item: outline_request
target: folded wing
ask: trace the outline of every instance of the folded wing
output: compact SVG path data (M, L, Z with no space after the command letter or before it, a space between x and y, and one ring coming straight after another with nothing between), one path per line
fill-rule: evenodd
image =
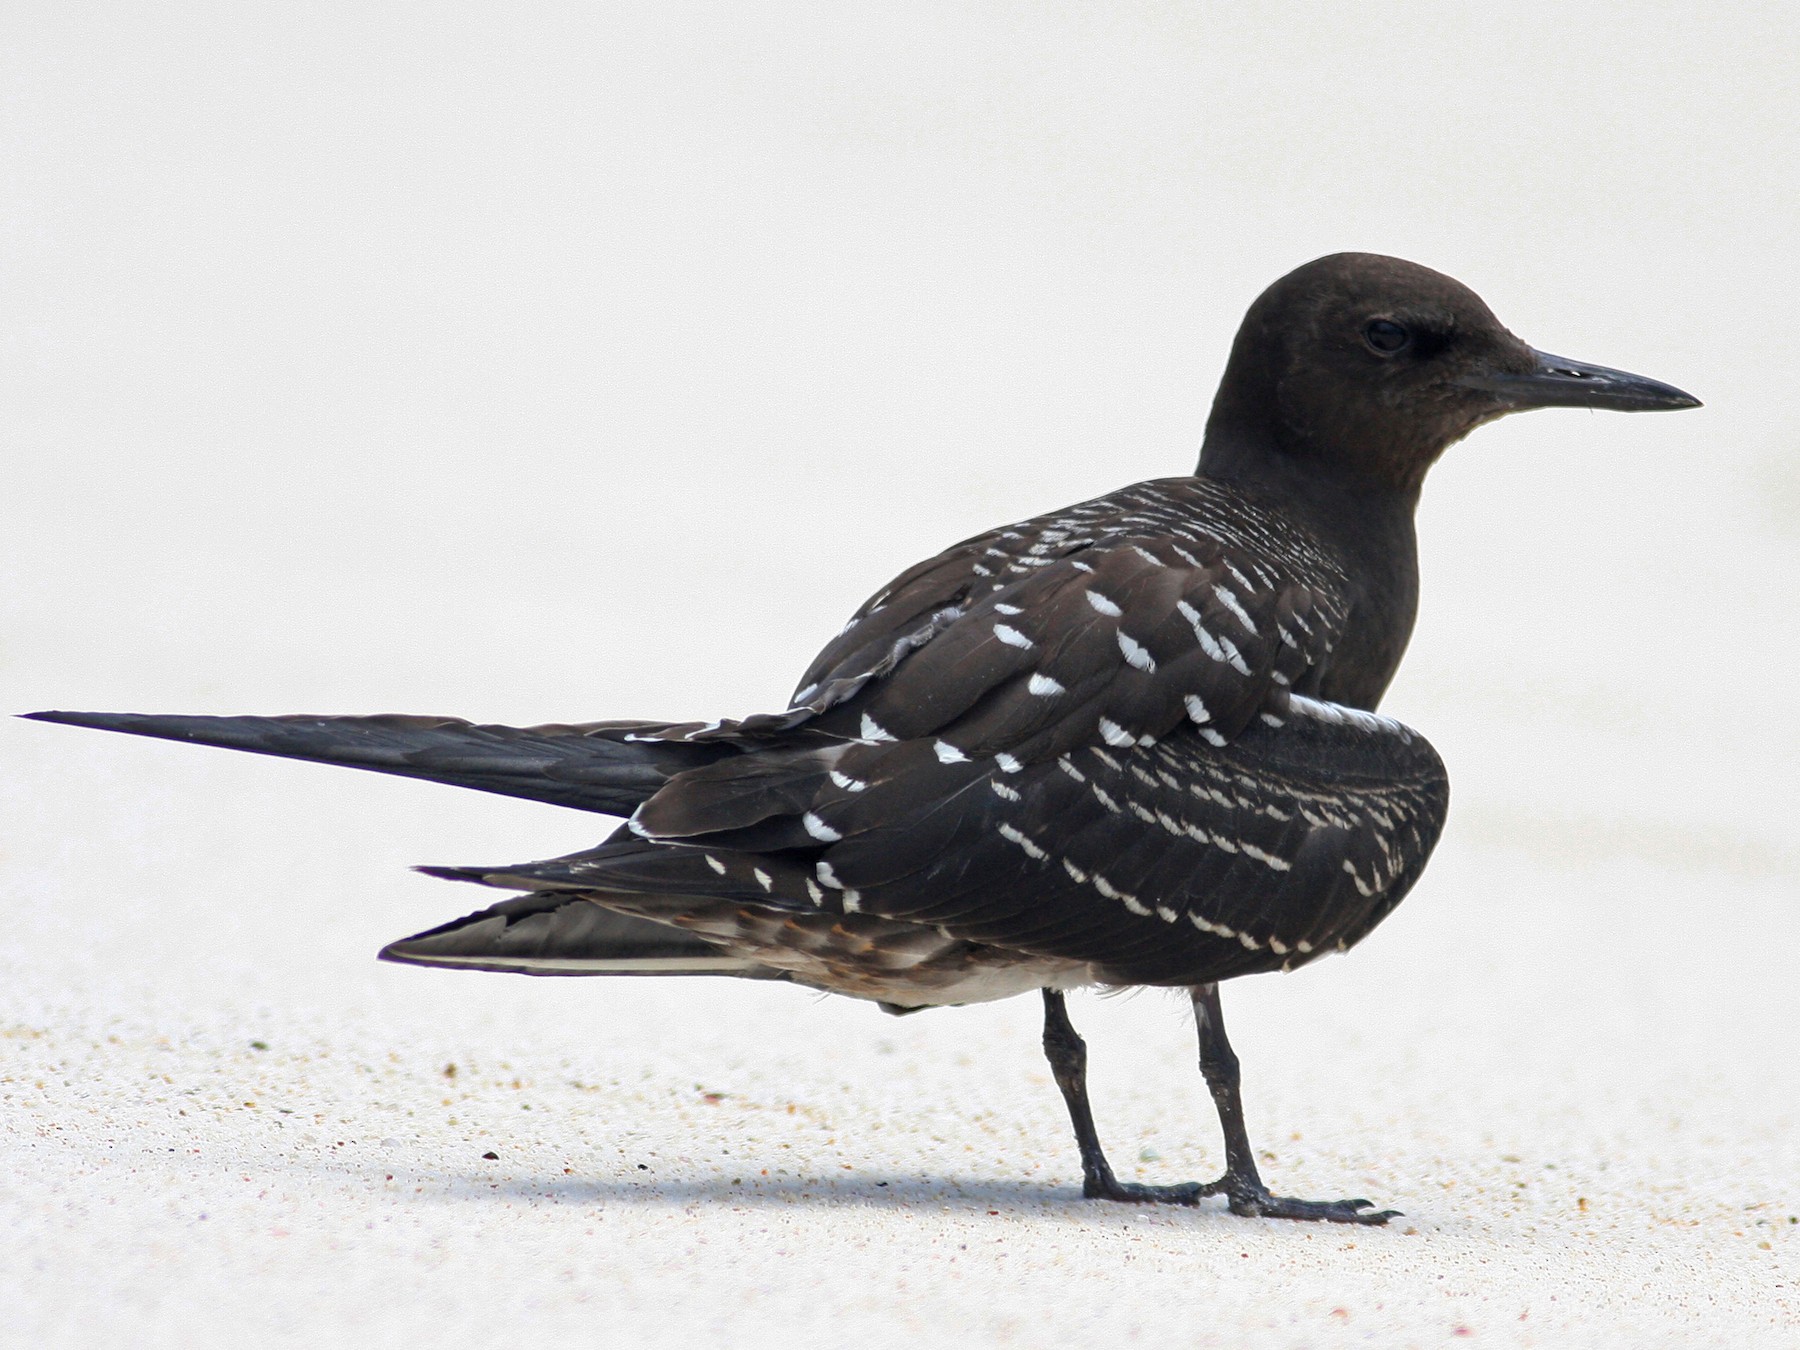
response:
M635 905L631 895L727 895L733 902L789 912L870 915L926 926L972 944L1092 963L1100 978L1117 983L1188 984L1298 965L1358 942L1402 899L1422 869L1442 829L1449 791L1441 762L1423 737L1390 720L1296 697L1280 725L1259 721L1227 747L1213 747L1189 730L1144 747L1086 746L1010 774L990 761L915 761L903 808L825 828L828 840L802 818L814 809L774 812L760 823L762 848L738 826L661 843L622 835L599 849L548 862L461 873L496 885L592 891L603 904Z

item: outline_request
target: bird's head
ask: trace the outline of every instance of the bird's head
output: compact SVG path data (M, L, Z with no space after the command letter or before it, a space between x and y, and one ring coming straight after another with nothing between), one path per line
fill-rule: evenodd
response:
M1410 262L1374 254L1340 253L1310 262L1272 284L1252 305L1238 334L1208 425L1208 454L1235 461L1271 454L1335 469L1381 485L1414 491L1443 450L1482 424L1516 410L1560 406L1637 411L1699 407L1694 397L1659 381L1536 351L1507 330L1475 292L1447 276Z

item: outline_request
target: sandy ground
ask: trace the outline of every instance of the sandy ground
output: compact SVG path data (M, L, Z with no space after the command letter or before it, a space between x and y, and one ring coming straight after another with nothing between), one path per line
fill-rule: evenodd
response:
M789 989L717 982L531 980L381 967L373 950L479 899L404 868L549 856L593 842L592 818L423 785L5 720L0 732L0 1342L9 1345L1108 1345L1792 1345L1800 1342L1800 834L1800 639L1800 398L1792 371L1798 19L1790 7L1638 6L1434 7L1432 23L1365 7L556 5L435 7L429 28L382 6L41 6L6 42L0 366L0 706L230 712L418 710L506 721L735 715L779 705L804 662L869 591L926 551L998 522L1188 465L1234 323L1260 286L1337 247L1381 248L1457 272L1533 343L1691 387L1707 409L1659 419L1540 413L1485 429L1435 471L1420 517L1426 595L1412 654L1385 708L1427 732L1453 772L1450 829L1423 883L1389 923L1351 956L1225 990L1254 1135L1272 1186L1314 1198L1365 1195L1406 1215L1380 1231L1087 1205L1031 1000L903 1018ZM1222 1160L1178 1000L1075 997L1110 1152L1128 1177L1209 1178Z
M1276 1189L1312 1196L1369 1195L1406 1212L1385 1231L1237 1220L1218 1209L1125 1211L1084 1202L1059 1100L1038 1055L1032 1001L897 1020L850 1003L728 982L501 981L380 969L324 1002L290 974L270 979L205 954L135 973L101 956L54 972L9 959L0 1102L11 1138L1 1254L16 1344L495 1343L527 1328L544 1343L1010 1344L1432 1344L1466 1336L1501 1344L1788 1344L1800 1329L1800 1139L1788 955L1767 936L1792 918L1788 887L1713 872L1546 867L1508 852L1451 844L1436 863L1433 890L1367 949L1300 978L1245 981L1230 999L1264 1171ZM1074 1004L1092 1045L1101 1125L1126 1176L1212 1176L1221 1158L1176 1001L1143 995ZM1703 943L1679 915L1712 913ZM58 945L46 918L35 951Z

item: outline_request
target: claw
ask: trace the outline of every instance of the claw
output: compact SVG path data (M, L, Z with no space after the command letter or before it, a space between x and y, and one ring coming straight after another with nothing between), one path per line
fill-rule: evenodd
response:
M1380 1226L1401 1214L1396 1210L1372 1211L1372 1202L1362 1198L1331 1202L1316 1202L1272 1195L1266 1191L1233 1194L1230 1204L1231 1211L1239 1215Z
M1239 1211L1236 1203L1231 1208L1238 1213L1247 1213L1270 1219L1298 1219L1329 1224L1367 1224L1378 1226L1398 1217L1400 1210L1374 1210L1371 1201L1297 1201L1286 1195L1270 1195L1265 1191Z
M1273 1195L1263 1188L1249 1189L1229 1176L1211 1183L1188 1183L1176 1185L1149 1185L1121 1182L1109 1176L1084 1180L1083 1198L1127 1203L1195 1206L1202 1198L1222 1194L1227 1195L1229 1212L1242 1217L1259 1217L1381 1226L1402 1214L1395 1209L1373 1211L1371 1200L1360 1198L1329 1202L1311 1201Z

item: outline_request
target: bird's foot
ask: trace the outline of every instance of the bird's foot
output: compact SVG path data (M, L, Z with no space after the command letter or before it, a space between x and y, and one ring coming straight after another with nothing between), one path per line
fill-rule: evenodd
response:
M1197 1205L1201 1199L1216 1195L1226 1195L1231 1213L1243 1216L1381 1226L1401 1214L1395 1210L1375 1210L1369 1200L1311 1201L1273 1195L1259 1183L1248 1185L1229 1175L1214 1182L1155 1185L1122 1182L1109 1175L1086 1177L1083 1188L1083 1198L1142 1204Z
M1086 1199L1100 1199L1126 1203L1195 1205L1204 1196L1214 1192L1199 1183L1187 1183L1172 1185L1150 1185L1122 1182L1108 1174L1100 1176L1089 1175L1084 1181L1083 1194Z
M1227 1194L1230 1211L1235 1215L1379 1226L1400 1215L1398 1210L1375 1210L1370 1200L1311 1201L1273 1195L1259 1183L1250 1186L1228 1175L1208 1189L1208 1193Z

